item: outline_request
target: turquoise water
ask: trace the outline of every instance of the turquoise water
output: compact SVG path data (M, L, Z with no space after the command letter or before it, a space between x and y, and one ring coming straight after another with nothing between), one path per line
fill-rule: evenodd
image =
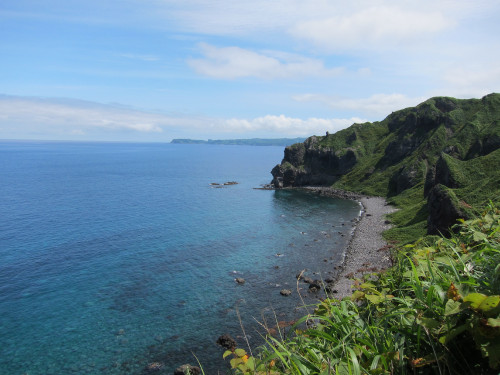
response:
M271 191L253 189L271 181L270 169L284 156L282 147L100 143L0 142L0 374L142 374L149 362L161 362L164 366L162 373L171 374L175 368L185 363L197 364L192 352L200 359L208 375L227 368L221 358L223 350L214 343L219 335L229 333L243 345L237 309L253 344L259 344L256 320L290 320L305 313L294 308L302 305L296 292L289 297L279 296L282 288L295 289L295 275L302 269L327 275L340 262L352 227L351 220L360 213L356 202L331 199L296 191ZM210 184L237 181L237 185L218 188ZM244 277L246 284L236 285L234 277ZM305 301L313 301L315 297L304 290Z

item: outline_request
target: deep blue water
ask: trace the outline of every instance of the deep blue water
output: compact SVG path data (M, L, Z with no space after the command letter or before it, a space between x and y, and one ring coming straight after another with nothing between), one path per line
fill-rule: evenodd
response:
M214 343L220 334L229 333L243 345L236 308L253 344L258 345L255 318L273 325L276 320L290 320L305 313L295 288L295 276L301 269L326 275L341 261L352 226L350 221L360 213L356 202L331 199L297 191L274 191L253 189L271 181L270 169L282 159L283 147L100 143L24 142L0 142L0 374L141 374L148 363L156 361L164 364L163 374L171 374L176 367L188 362L197 364L192 352L198 357L208 375L224 369L223 350ZM289 298L280 296L279 291L285 287L295 291ZM209 184L237 181L237 185L218 188ZM317 298L303 290L306 304ZM234 277L244 277L246 284L236 285Z

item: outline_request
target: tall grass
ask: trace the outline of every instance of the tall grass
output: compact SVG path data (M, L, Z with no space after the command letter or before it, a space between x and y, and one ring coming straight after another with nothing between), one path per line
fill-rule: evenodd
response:
M394 254L394 266L384 274L369 274L354 282L356 289L352 295L342 300L329 298L316 305L314 311L298 321L286 337L277 339L270 335L266 337L267 344L261 348L257 356L248 355L242 348L223 354L230 359L234 374L497 374L500 367L500 210L490 203L477 219L462 222L455 227L451 238L439 238L430 247L421 241L397 249Z

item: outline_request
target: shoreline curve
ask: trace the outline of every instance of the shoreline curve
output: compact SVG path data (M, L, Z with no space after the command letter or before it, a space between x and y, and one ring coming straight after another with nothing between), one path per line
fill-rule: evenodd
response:
M304 190L316 192L321 195L345 199L355 200L359 202L361 206L361 213L352 233L351 238L344 253L344 258L332 286L337 292L333 297L341 299L352 294L352 278L359 277L367 273L385 270L391 266L390 254L388 244L382 237L382 233L393 226L386 220L385 216L397 210L395 207L389 205L384 198L364 195L327 187L303 187Z

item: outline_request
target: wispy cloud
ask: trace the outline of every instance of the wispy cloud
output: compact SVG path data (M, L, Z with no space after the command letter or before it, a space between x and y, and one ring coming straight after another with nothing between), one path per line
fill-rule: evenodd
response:
M352 13L319 18L298 23L291 28L291 34L297 38L304 39L330 52L334 52L340 49L360 49L367 50L401 46L408 47L407 43L416 43L429 36L448 28L454 26L455 22L447 17L442 13L435 11L406 10L393 6L373 6L357 10Z
M355 122L364 122L365 120L355 117L346 119L332 119L312 118L304 119L288 117L284 115L268 115L251 119L237 118L222 118L182 115L172 116L137 110L115 105L107 105L84 101L65 99L49 99L28 97L0 96L0 138L43 138L64 139L84 138L94 133L105 131L110 139L119 139L122 132L139 134L151 140L170 139L169 133L182 129L183 133L195 137L201 133L208 133L231 137L235 134L251 137L257 134L261 135L281 137L294 135L301 136L308 136L312 134L322 134L327 131L333 132L346 127Z
M345 128L355 123L361 123L367 121L360 118L338 119L333 119L313 118L303 119L288 117L284 115L268 115L250 120L240 119L231 119L224 121L228 129L238 129L241 131L259 131L264 130L280 134L285 134L298 136L323 135L327 130L332 133Z
M324 104L333 109L345 111L352 111L370 116L378 116L382 119L393 111L416 105L428 98L420 97L409 97L403 94L396 94L376 94L366 98L348 98L337 96L332 96L317 94L306 94L293 96L293 99L299 102L319 102Z
M334 76L340 74L344 69L340 67L334 68L326 68L321 60L308 58L298 55L273 51L255 52L250 50L237 47L218 47L204 43L198 45L204 58L193 59L189 59L188 63L197 73L215 78L230 79L245 77L255 77L265 79L274 79L297 78L311 76Z
M112 132L127 131L150 133L162 133L162 125L167 121L164 117L149 113L142 112L121 107L101 104L86 101L63 99L52 99L6 96L0 96L0 136L5 136L4 132L14 132L30 134L46 133L47 135L84 134L93 129L107 130Z

